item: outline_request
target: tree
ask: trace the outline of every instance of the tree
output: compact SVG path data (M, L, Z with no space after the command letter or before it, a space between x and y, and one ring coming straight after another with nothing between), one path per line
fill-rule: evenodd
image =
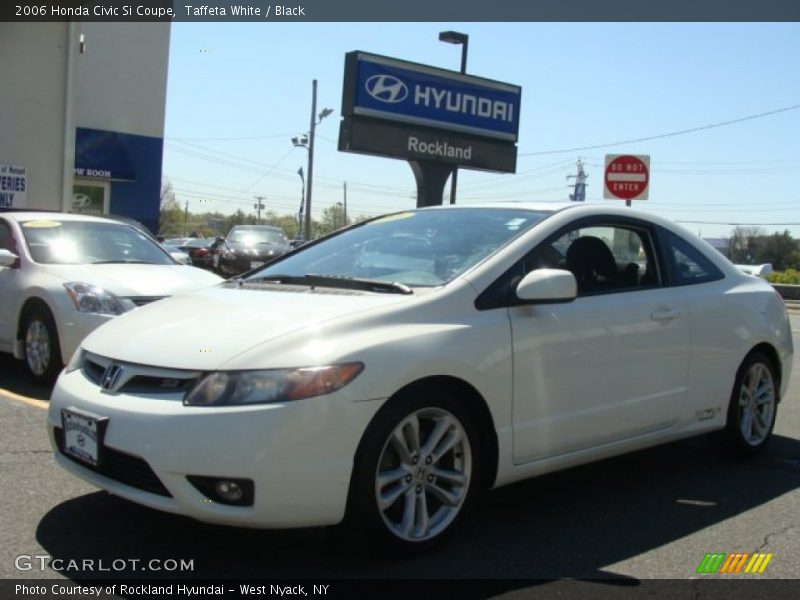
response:
M762 235L761 228L754 226L748 227L738 226L732 232L729 247L730 260L735 263L744 264L750 264L754 262L757 249L757 240Z
M269 225L282 229L289 239L293 239L297 237L298 224L295 216L290 214L278 215L272 211L268 211L264 219L264 222Z
M173 189L171 183L168 179L164 179L161 186L160 201L159 233L166 236L179 235L183 232L184 224L184 214L177 200Z
M760 236L757 241L754 259L755 264L767 263L771 263L774 269L778 271L783 271L789 268L795 268L800 260L800 245L797 240L793 239L787 229L782 233L776 232L767 236Z
M317 223L316 230L316 235L321 236L326 235L344 227L349 224L349 217L345 223L345 220L343 205L339 202L327 207L323 211L322 219Z

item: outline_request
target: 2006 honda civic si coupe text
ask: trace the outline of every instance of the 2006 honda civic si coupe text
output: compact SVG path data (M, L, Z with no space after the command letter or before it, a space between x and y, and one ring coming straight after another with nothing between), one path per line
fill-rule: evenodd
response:
M781 393L787 387L794 347L783 301L766 282L741 272L695 235L662 219L630 209L596 205L506 204L487 206L436 207L379 217L309 244L235 280L150 305L118 317L89 335L59 378L50 403L48 427L60 466L110 492L144 505L214 523L271 528L334 524L346 519L396 545L417 550L436 543L452 530L479 490L712 430L728 450L747 455L761 449L771 436Z

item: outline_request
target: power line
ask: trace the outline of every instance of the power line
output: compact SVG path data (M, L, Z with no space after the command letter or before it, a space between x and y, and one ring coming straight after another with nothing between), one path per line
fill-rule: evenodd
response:
M726 121L667 133L644 137L621 141L593 145L566 149L552 150L529 153L521 153L517 156L535 156L575 152L647 141L691 133L743 122L794 110L800 108L800 104L794 105L773 110Z
M183 142L192 141L236 141L255 140L276 138L283 137L289 138L294 133L290 133L286 134L274 134L258 136L232 137L222 137L196 138L176 137L168 136L164 139L171 141Z

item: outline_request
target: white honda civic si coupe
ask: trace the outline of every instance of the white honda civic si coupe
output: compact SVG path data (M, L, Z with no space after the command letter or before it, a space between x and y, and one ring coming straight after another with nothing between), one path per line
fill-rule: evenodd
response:
M759 451L770 438L782 392L788 385L794 347L783 301L766 282L743 273L697 237L668 221L630 209L595 205L507 204L431 208L383 216L329 236L223 285L164 300L118 317L88 336L55 385L47 423L59 465L109 492L151 507L214 523L270 528L334 524L346 519L401 547L423 548L439 541L455 526L478 491L548 472L710 431L731 450L744 455Z

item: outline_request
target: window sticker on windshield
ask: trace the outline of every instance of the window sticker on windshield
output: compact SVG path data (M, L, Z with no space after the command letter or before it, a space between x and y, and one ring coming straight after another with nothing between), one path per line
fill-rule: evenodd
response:
M515 218L507 222L506 226L509 231L514 231L519 229L523 225L527 222L527 219L521 218Z
M417 213L411 212L404 212L385 216L377 219L371 222L370 224L384 223L413 217Z
M26 228L51 228L60 227L63 223L57 221L41 219L42 220L35 220L23 222L21 225Z

